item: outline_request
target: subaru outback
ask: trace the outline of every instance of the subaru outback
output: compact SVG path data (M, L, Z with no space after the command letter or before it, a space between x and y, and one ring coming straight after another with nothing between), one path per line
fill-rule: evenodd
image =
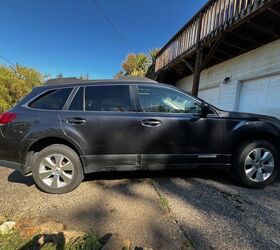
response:
M255 188L261 188L272 182L275 178L279 169L280 122L277 118L261 115L223 111L184 91L170 85L146 81L108 80L102 81L52 84L36 87L14 107L10 110L0 115L0 165L17 169L25 175L31 173L37 186L43 191L51 193L63 193L71 191L79 185L87 173L105 171L118 171L180 169L203 167L208 168L228 168L236 181L248 187Z

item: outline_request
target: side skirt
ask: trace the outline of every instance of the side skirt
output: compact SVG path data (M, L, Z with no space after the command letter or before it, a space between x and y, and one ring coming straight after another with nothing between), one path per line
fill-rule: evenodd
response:
M214 154L201 155L179 154L181 155L151 154L143 154L141 155L102 155L86 156L82 156L83 163L85 163L84 168L85 173L97 172L112 171L126 171L149 170L156 170L179 169L193 169L202 167L205 168L226 168L230 166L231 160L231 155L212 155Z

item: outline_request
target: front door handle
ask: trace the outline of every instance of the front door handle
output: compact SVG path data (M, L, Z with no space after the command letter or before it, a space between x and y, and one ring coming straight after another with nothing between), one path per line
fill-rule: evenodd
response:
M161 125L162 123L161 121L154 119L147 119L149 120L144 120L141 122L142 126L149 127L156 127Z
M86 123L86 120L82 118L77 117L73 118L67 119L67 123L78 125L80 125Z

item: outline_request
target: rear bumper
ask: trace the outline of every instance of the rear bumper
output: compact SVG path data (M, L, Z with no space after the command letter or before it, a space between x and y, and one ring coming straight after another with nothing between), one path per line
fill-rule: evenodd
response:
M2 139L0 135L0 167L5 167L14 169L19 171L24 174L26 174L27 170L26 163L26 154L22 152L25 152L26 144L21 142L21 141L14 138L10 138L2 137Z
M5 167L9 168L14 169L22 173L23 174L25 174L25 169L24 165L14 162L2 160L0 160L0 165L1 167Z

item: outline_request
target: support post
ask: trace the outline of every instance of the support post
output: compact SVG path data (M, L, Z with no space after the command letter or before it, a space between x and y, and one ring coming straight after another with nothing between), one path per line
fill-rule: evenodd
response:
M192 95L197 96L198 96L199 84L200 80L201 66L202 53L202 49L200 48L199 47L196 51L196 56L195 65L193 81L192 94Z
M192 90L192 95L197 96L198 94L200 78L201 68L202 50L200 47L200 37L201 33L202 21L203 13L201 12L199 16L198 29L197 28L196 45L196 56L195 63L194 74Z

